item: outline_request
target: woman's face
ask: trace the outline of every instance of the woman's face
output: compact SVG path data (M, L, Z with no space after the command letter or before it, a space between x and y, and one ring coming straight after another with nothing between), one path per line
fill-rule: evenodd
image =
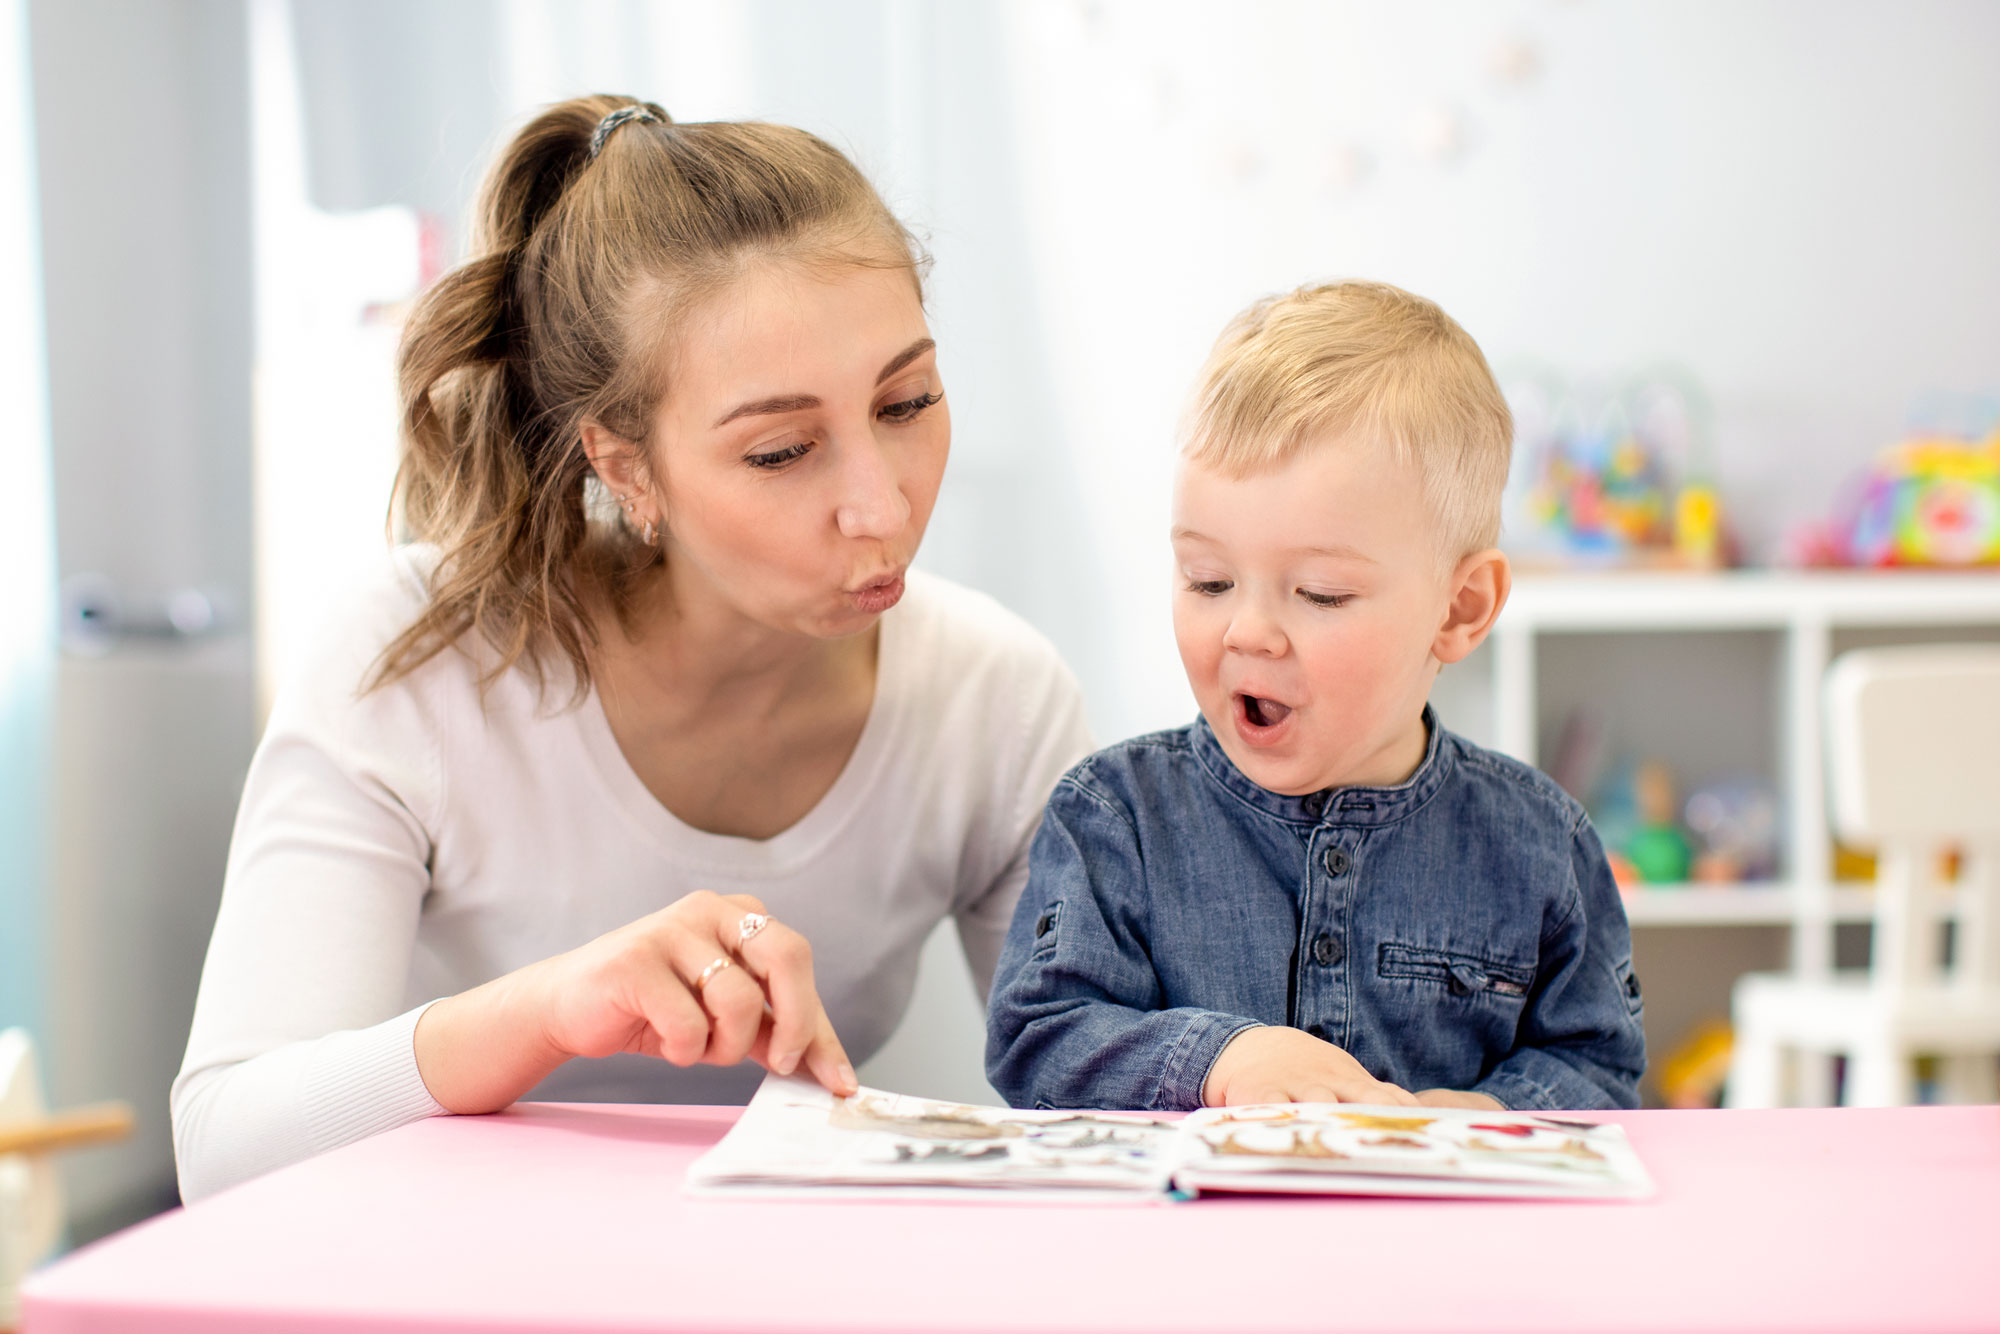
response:
M680 603L711 596L766 627L824 637L856 634L898 601L933 508L949 450L950 424L933 344L911 274L898 268L813 268L780 260L755 263L727 289L698 308L673 347L668 388L647 442L668 573Z

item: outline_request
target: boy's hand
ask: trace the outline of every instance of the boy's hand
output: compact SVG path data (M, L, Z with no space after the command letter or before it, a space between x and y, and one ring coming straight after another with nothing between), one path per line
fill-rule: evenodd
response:
M1402 1088L1374 1079L1347 1051L1297 1029L1286 1027L1260 1027L1244 1031L1227 1043L1211 1068L1203 1088L1203 1103L1210 1107L1272 1102L1344 1102L1415 1106L1418 1100Z
M1483 1111L1505 1111L1505 1107L1492 1097L1477 1092L1434 1088L1419 1092L1416 1096L1416 1101L1419 1105L1435 1107L1462 1108Z

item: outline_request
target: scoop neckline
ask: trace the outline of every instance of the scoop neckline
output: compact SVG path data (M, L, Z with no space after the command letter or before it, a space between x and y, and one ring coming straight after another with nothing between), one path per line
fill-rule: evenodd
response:
M906 693L904 635L906 601L879 618L874 691L861 733L832 785L799 821L767 839L714 833L689 825L659 801L636 774L616 740L595 683L578 709L580 734L598 778L615 805L650 843L675 862L721 871L756 870L767 873L795 867L814 858L864 805L865 798L894 746Z

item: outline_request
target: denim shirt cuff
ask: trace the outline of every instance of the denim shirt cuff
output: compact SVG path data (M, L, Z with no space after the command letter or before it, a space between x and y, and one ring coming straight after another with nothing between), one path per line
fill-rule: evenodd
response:
M1158 1105L1161 1109L1195 1110L1203 1106L1203 1091L1210 1071L1226 1045L1240 1033L1264 1026L1261 1022L1239 1016L1209 1011L1198 1011L1193 1014L1168 1058L1162 1075Z
M1564 1103L1552 1091L1515 1071L1497 1070L1469 1090L1494 1098L1508 1111L1537 1112L1549 1112L1565 1110Z

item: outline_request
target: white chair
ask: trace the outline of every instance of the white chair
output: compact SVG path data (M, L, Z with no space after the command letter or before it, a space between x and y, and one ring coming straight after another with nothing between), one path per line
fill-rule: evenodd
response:
M2000 1102L2000 722L2000 645L1862 649L1841 656L1826 675L1826 761L1833 828L1846 843L1878 849L1878 871L1871 964L1867 971L1819 977L1751 973L1738 980L1734 995L1735 1050L1727 1090L1728 1106L1769 1108L1785 1101L1787 1054L1822 1061L1841 1054L1847 1058L1844 1102L1856 1106L1897 1106L1915 1101L1915 1058L1938 1058L1941 1095L1952 1102ZM1956 885L1942 883L1941 868L1948 848L1961 857ZM1955 918L1950 966L1942 961L1943 922Z
M18 1325L17 1291L28 1270L53 1251L62 1233L64 1218L63 1200L52 1157L46 1153L0 1153L0 1330L11 1330ZM25 1029L13 1028L0 1031L0 1128L44 1122L47 1112L36 1068L35 1048Z
M132 1107L113 1100L49 1114L38 1075L35 1045L24 1028L0 1029L0 1331L13 1330L19 1322L18 1290L28 1271L52 1253L63 1236L64 1202L52 1155L58 1151L122 1139L133 1130Z

